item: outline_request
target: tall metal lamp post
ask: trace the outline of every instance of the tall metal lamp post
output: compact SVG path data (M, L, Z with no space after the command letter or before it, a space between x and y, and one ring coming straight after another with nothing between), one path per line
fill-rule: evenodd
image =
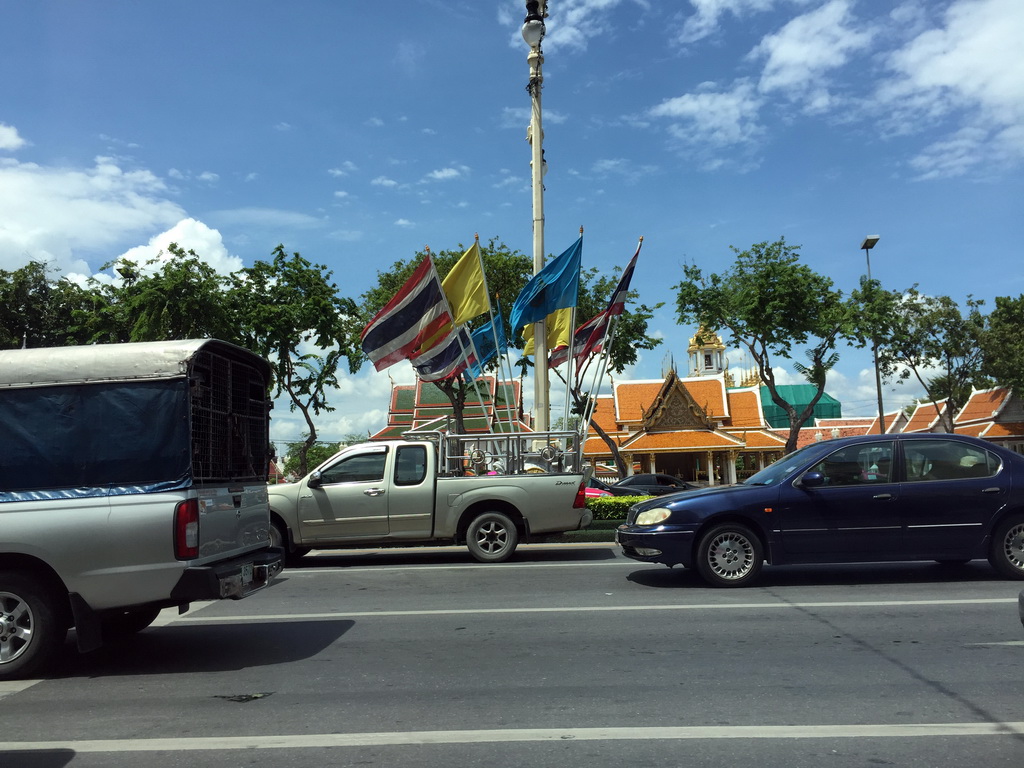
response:
M884 434L886 430L881 379L878 363L877 338L872 334L872 345L873 361L876 384L878 413L880 434ZM870 265L870 253L881 237L877 235L870 235L865 237L860 247L865 251L867 264L867 278L869 286L873 293Z
M522 35L530 50L527 60L530 68L530 76L527 88L532 102L531 119L527 137L532 149L531 167L533 218L533 267L535 275L544 267L544 248L543 176L544 172L543 135L541 113L542 66L543 62L541 43L545 34L546 0L526 0L526 15L522 29ZM537 431L546 431L549 426L549 396L547 359L548 354L545 322L537 322L534 329L535 371L534 425Z

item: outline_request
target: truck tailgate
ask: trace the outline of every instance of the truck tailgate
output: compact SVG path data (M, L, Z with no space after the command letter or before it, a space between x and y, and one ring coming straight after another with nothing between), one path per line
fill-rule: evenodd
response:
M200 545L199 560L203 561L214 558L221 558L266 545L269 541L268 496L266 484L252 484L241 486L203 486L198 489L199 511L200 515L199 538Z

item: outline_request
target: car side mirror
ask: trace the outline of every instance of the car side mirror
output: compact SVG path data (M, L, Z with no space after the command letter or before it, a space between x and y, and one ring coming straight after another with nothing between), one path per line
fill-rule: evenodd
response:
M307 483L308 487L315 488L319 488L322 484L322 474L318 471L313 471L309 476Z
M820 472L811 471L804 474L799 481L799 485L803 487L812 488L821 486L825 484L825 476Z

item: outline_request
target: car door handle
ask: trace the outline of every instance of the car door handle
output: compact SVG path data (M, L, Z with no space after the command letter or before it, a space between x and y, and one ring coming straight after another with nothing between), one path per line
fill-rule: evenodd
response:
M892 498L892 493L883 493L872 496L872 500L888 500Z
M982 490L982 493L999 493L1002 489L998 487L989 487L991 488L986 488Z
M375 497L384 494L385 490L381 488L371 488L363 491L364 494L368 496Z

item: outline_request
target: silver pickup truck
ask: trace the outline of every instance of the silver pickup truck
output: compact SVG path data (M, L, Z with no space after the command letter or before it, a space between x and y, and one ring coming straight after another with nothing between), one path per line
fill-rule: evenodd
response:
M474 557L481 562L502 562L511 557L521 539L583 528L592 522L592 513L586 509L585 475L579 471L578 435L568 432L501 435L426 435L421 439L391 440L348 446L296 483L269 486L274 545L283 546L293 562L311 549L437 542L466 544Z
M0 351L0 679L25 676L44 666L61 647L73 626L80 651L95 649L105 638L146 628L164 607L176 606L183 612L191 601L244 597L267 586L282 566L283 552L270 548L267 478L269 458L269 365L253 353L222 341L199 340Z

